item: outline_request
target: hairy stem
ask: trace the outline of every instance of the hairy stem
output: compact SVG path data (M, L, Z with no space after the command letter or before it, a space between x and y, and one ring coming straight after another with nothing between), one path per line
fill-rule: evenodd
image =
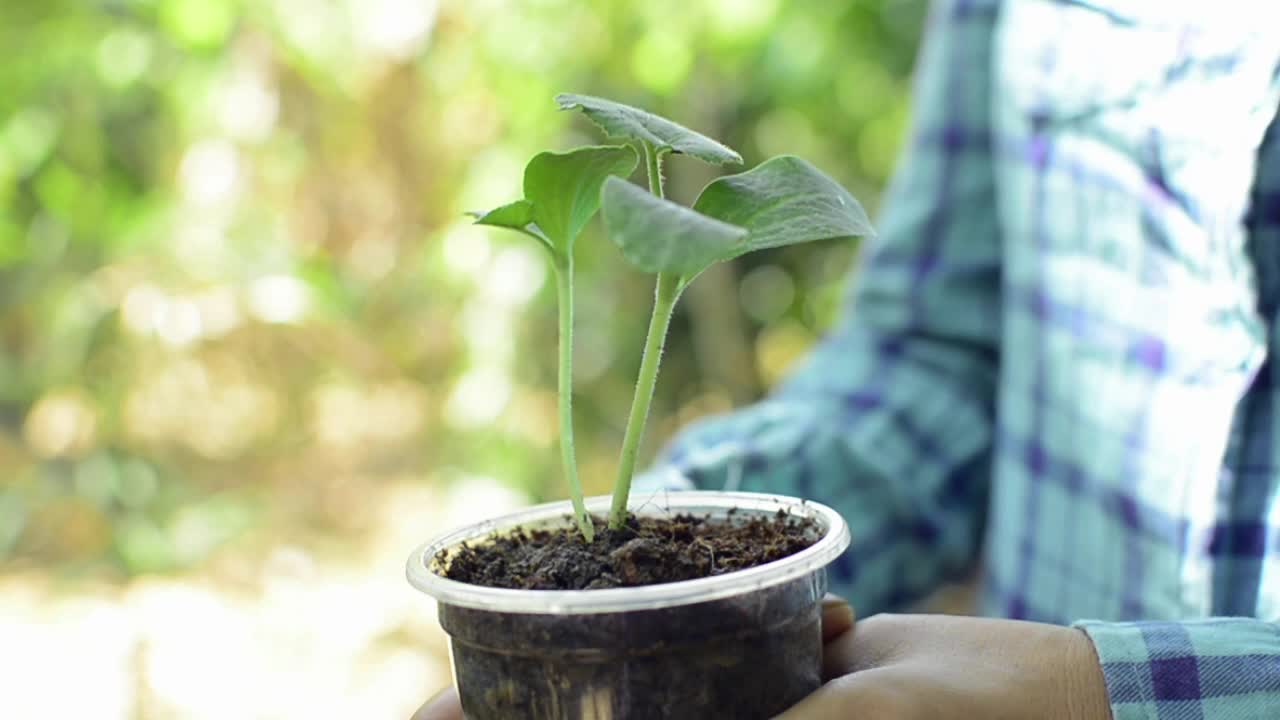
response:
M650 191L654 195L658 197L664 197L662 170L661 171L662 159L659 150L651 144L646 142L644 147Z
M658 276L655 300L632 405L624 437L617 477L613 493L608 526L615 529L622 528L626 518L629 494L639 448L642 441L658 373L666 335L675 305L682 289L679 276L672 273L663 273Z
M564 472L569 488L576 522L586 541L591 542L594 538L594 526L585 508L582 489L577 471L573 433L572 400L573 310L573 257L566 257L555 262L559 312L559 385L558 389L560 433L560 443Z

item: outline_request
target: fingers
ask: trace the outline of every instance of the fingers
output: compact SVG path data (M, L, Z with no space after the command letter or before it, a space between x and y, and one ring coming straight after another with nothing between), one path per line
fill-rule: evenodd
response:
M827 594L822 601L822 632L824 649L823 656L823 681L829 680L849 672L847 668L852 661L853 636L856 619L855 610L843 599L833 594Z
M824 682L837 678L852 672L856 665L854 638L855 633L849 632L823 644L822 678Z
M853 629L856 617L854 609L844 599L832 594L827 594L822 600L822 632L824 644L829 642Z
M911 635L911 620L898 616L880 614L858 621L856 630L836 637L824 643L823 654L823 679L828 680L852 673L856 673L889 665L909 650L908 642Z
M426 703L416 712L411 720L464 720L459 697L455 688L451 687L442 691Z

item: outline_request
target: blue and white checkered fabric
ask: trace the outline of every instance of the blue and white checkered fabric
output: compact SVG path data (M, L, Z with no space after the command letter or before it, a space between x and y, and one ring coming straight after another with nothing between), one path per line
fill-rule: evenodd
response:
M983 609L991 615L1082 625L1100 652L1116 718L1280 718L1280 528L1280 362L1280 126L1269 129L1280 102L1280 3L1224 0L1211 6L1177 0L944 0L935 6L919 68L912 140L889 194L879 239L869 245L843 321L776 393L750 409L698 424L675 441L661 462L696 485L795 494L825 502L844 512L854 535L853 547L833 568L833 582L866 614L901 606L978 564L984 569Z

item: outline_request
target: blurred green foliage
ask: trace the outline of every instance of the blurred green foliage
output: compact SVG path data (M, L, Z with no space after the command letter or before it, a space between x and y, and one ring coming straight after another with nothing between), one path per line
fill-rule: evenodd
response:
M114 576L191 567L228 542L310 533L327 537L360 532L369 521L364 502L384 482L456 483L483 474L516 485L538 499L564 497L555 455L555 308L540 257L519 238L471 226L461 213L517 198L522 164L535 150L597 141L585 120L556 110L553 94L569 90L613 97L674 118L738 149L751 165L782 151L808 157L874 208L902 138L907 112L906 83L924 10L922 0L710 0L706 2L591 0L20 0L0 7L0 332L0 567L42 566ZM845 242L755 254L706 275L692 288L672 329L647 453L683 422L754 398L831 321L854 250ZM610 482L651 299L651 279L629 270L593 227L579 243L578 443L587 491L604 492ZM669 163L669 193L687 203L713 171L677 157Z

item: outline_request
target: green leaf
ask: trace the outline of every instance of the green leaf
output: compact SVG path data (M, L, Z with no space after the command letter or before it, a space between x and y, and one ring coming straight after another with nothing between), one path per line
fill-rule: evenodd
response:
M747 229L750 233L741 252L834 238L874 236L874 230L864 208L847 190L805 160L792 156L778 156L746 172L721 178L709 183L692 207L703 214Z
M558 253L566 255L572 251L572 243L599 209L601 186L610 175L630 175L637 165L638 157L632 147L621 145L579 148L565 153L543 152L534 157L526 167L524 178L525 199L531 204L532 219Z
M604 220L611 240L619 246L627 260L643 271L653 273L674 273L690 279L715 262L740 254L748 233L745 229L713 219L692 210L653 195L633 184L616 178L609 178L602 191Z
M555 100L564 110L581 109L586 116L610 137L627 139L645 142L657 149L659 153L670 152L685 154L713 164L721 165L742 163L742 158L737 152L710 138L667 119L627 105L596 97L574 94L559 94Z
M475 218L475 224L511 229L518 231L535 239L547 250L555 254L557 250L538 227L533 222L533 204L527 200L518 200L486 212L471 211L466 213Z
M524 230L526 226L533 222L533 204L527 200L519 200L485 212L475 212L467 213L474 217L477 224L508 228L518 230Z

